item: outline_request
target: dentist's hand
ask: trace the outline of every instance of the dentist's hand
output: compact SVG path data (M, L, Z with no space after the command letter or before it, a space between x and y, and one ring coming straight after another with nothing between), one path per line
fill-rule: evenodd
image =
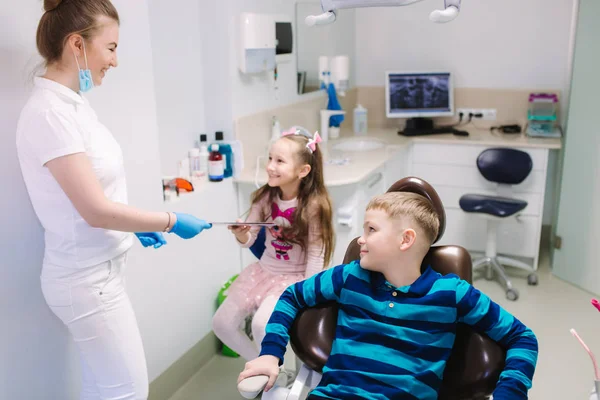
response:
M177 220L170 233L173 233L184 239L189 239L194 237L205 229L209 229L213 226L211 224L205 221L188 214L175 213Z
M162 246L167 244L167 243L162 233L158 232L142 232L140 233L135 233L142 245L145 247L153 246L156 249Z

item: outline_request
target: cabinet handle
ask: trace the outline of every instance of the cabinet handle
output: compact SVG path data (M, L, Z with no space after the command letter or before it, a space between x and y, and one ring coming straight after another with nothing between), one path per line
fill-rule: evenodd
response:
M376 185L383 177L382 173L379 173L373 177L367 184L367 185L369 189Z

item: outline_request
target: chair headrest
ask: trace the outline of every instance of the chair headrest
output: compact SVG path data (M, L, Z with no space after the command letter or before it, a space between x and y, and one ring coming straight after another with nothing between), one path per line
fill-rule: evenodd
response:
M435 243L442 237L445 230L445 211L441 199L433 187L427 182L422 179L415 177L406 177L396 182L389 188L387 192L409 192L421 195L427 198L433 205L438 214L440 225L438 235L434 242Z

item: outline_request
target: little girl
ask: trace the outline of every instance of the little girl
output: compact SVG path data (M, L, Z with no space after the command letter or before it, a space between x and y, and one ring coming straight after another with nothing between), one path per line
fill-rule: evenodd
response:
M275 222L277 226L267 230L265 242L266 248L259 261L246 267L230 287L227 298L218 309L213 320L213 331L222 342L248 361L258 357L260 344L265 335L265 328L279 297L288 286L312 276L329 264L333 248L332 208L330 199L324 184L322 155L317 145L321 140L318 134L311 138L295 132L285 132L281 138L272 144L267 165L268 183L253 193L248 222ZM241 226L230 227L242 247L248 248L253 245L260 227ZM252 330L253 342L243 330L246 318L252 315Z

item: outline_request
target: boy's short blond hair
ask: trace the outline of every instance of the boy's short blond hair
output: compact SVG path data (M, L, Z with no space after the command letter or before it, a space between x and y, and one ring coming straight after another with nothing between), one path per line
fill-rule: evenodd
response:
M440 224L439 217L432 203L426 197L410 192L389 192L384 194L375 196L368 204L366 210L381 210L387 213L389 217L393 218L404 217L409 217L420 227L430 244L434 242L438 235Z

